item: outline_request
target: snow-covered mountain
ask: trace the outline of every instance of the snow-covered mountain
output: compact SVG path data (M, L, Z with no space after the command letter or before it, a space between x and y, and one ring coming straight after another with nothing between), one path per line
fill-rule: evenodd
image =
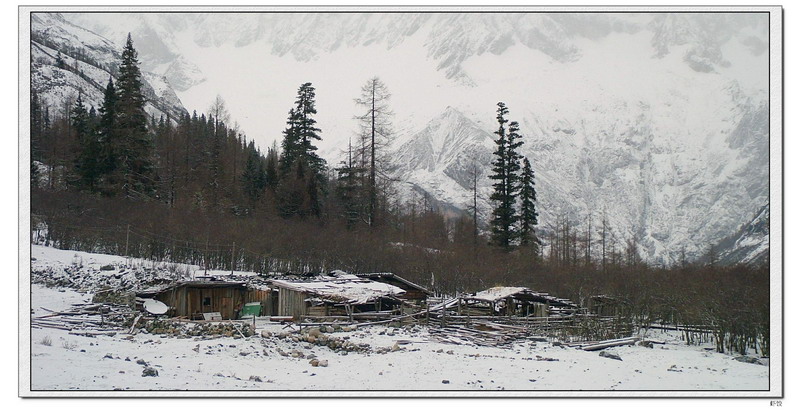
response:
M758 214L749 222L741 227L736 233L721 241L716 250L720 263L727 264L742 263L754 265L758 265L769 262L769 203L759 210Z
M60 14L44 13L34 13L31 18L31 86L48 105L62 111L65 103L71 103L80 93L85 105L99 108L102 103L104 91L109 78L116 73L124 43L116 44L90 31L68 22ZM143 92L147 101L146 111L158 118L162 115L174 119L187 111L165 77L151 72L142 71ZM63 63L57 63L60 57Z
M279 137L298 85L309 80L317 87L318 124L322 130L321 153L335 164L357 127L352 117L360 113L353 101L365 80L379 74L393 94L391 104L395 114L397 174L410 189L427 192L443 203L462 208L469 202L467 176L472 163L484 164L480 186L484 216L488 213L489 180L484 176L491 156L496 101L507 102L512 120L519 120L525 143L521 152L530 158L536 170L543 230L560 215L582 225L606 217L620 242L635 235L648 261L669 263L677 260L681 248L695 257L751 220L768 199L767 17L763 14L731 13L393 13L249 13L193 14L69 13L65 19L121 43L131 31L145 69L167 77L190 109L204 110L217 93L227 100L232 117L263 147Z

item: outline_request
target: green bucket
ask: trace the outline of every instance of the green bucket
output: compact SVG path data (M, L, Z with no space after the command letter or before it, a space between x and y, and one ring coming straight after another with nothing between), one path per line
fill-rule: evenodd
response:
M245 317L260 316L261 312L261 302L252 302L250 303L246 303L242 308L240 315L241 318Z

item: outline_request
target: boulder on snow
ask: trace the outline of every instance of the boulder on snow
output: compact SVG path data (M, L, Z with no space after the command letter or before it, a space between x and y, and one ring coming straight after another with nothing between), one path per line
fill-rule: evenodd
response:
M599 356L602 357L608 358L610 359L622 361L622 359L617 355L604 350L599 353Z
M143 370L142 377L158 377L158 371L155 369L151 367L145 367Z
M750 356L739 356L734 358L734 360L745 363L754 364L761 364L760 360L757 358Z

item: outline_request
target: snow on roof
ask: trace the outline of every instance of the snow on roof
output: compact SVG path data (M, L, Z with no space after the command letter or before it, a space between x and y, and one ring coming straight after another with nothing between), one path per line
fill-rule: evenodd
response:
M427 289L402 277L390 272L373 272L371 273L363 273L355 274L355 276L366 278L377 278L382 277L395 279L400 282L417 289L427 294L432 293Z
M527 299L558 306L559 305L571 307L578 307L575 303L567 299L555 297L547 293L537 292L525 287L494 287L476 293L475 295L466 297L463 299L479 300L477 301L495 302L516 295L526 295Z
M468 297L471 299L491 302L506 298L515 294L530 291L530 289L525 287L494 287L478 292L473 296Z
M344 303L361 304L372 302L381 297L396 296L405 293L403 289L389 284L361 279L345 279L330 277L324 277L318 280L308 281L302 281L274 280L270 281L273 285L291 290L308 293L329 301Z

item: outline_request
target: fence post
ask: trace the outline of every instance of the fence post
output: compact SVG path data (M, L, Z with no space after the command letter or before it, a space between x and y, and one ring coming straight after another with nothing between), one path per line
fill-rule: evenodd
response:
M210 255L209 254L209 240L210 242L209 236L210 236L208 232L207 233L207 237L205 254L203 259L204 259L205 274L207 277L208 273L208 266L209 262L208 260Z
M129 255L129 241L130 225L128 224L126 228L126 239L125 252L125 256L128 257Z
M231 275L235 274L234 273L235 255L235 241L234 241L232 246L231 263Z

